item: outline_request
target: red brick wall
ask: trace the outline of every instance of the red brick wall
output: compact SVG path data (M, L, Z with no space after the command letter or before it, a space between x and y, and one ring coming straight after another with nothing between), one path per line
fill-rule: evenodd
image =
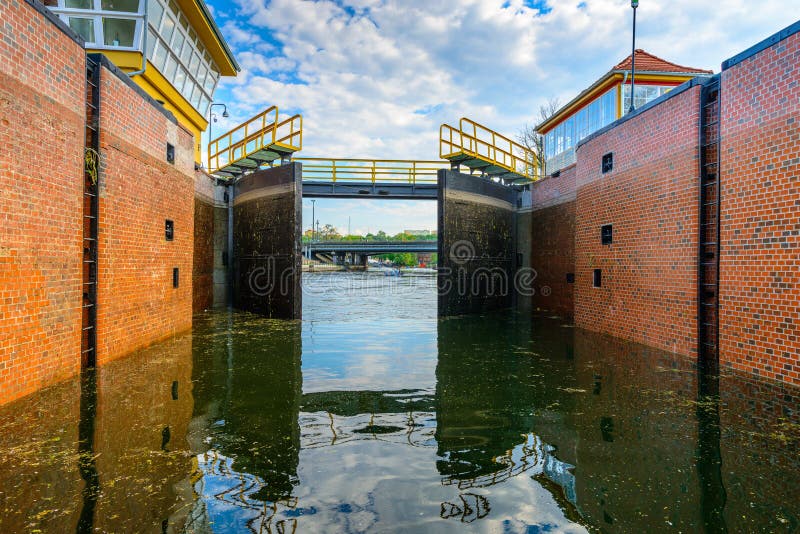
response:
M102 363L190 328L192 323L192 274L194 199L193 137L190 133L168 119L159 109L107 68L103 68L101 74L101 111L100 140L101 146L98 335L98 363ZM174 241L165 241L165 219L174 220ZM175 164L166 162L166 142L175 145ZM173 288L173 267L179 268L179 288Z
M78 373L80 367L83 158L85 69L85 57L82 47L22 0L7 0L0 3L0 147L0 253L0 404L16 399L42 387ZM47 57L47 68L39 61L39 57Z
M193 291L193 311L197 313L212 307L214 284L213 280L214 264L214 192L213 179L204 173L197 172L195 178L194 217L194 226L193 273L192 277Z
M562 170L558 177L548 177L532 185L532 206L531 253L530 264L537 273L536 284L537 290L532 299L532 308L555 313L568 319L572 319L574 314L574 283L567 282L567 273L575 273L575 224L576 166L572 165Z
M682 354L696 353L696 322L698 215L698 154L699 86L694 86L578 146L577 160L575 320L576 325ZM613 224L613 245L601 245L601 225ZM601 174L602 155L613 151L613 171ZM602 288L593 288L593 269L602 269Z
M800 34L796 34L722 72L721 230L720 301L720 358L722 364L747 372L800 385L800 252L800 78Z

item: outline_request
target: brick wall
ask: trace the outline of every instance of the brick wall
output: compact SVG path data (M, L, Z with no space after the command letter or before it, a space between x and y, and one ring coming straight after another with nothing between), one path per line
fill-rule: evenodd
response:
M800 318L800 177L800 34L795 34L731 67L722 73L721 229L720 286L720 358L722 364L743 371L800 385L800 341L798 327Z
M198 172L195 178L194 219L194 245L192 282L193 286L193 309L195 313L211 308L214 302L214 232L214 189L213 180L204 173Z
M696 353L696 322L698 215L698 154L699 86L695 85L683 91L673 93L670 98L590 138L578 147L575 246L576 253L575 310L576 325L682 354ZM601 245L601 225L613 224L613 244ZM601 174L601 159L606 153L613 153L613 171ZM593 272L596 268L602 271L602 287L593 287Z
M532 210L531 251L530 264L537 273L536 283L537 289L532 298L532 308L555 313L570 320L574 315L574 283L568 282L567 274L575 272L575 225L576 169L574 164L562 170L559 176L545 178L532 186Z
M192 323L192 276L194 197L193 137L129 81L127 76L106 64L101 71L101 111L100 140L101 148L98 313L98 364L190 328ZM174 221L174 241L165 240L165 223L167 219ZM167 142L175 146L175 163L171 164L166 161ZM179 268L179 288L173 288L173 270Z
M0 266L0 404L16 399L44 386L76 374L80 369L82 221L85 56L81 45L23 0L8 0L0 3L0 147ZM39 60L47 57L46 66Z

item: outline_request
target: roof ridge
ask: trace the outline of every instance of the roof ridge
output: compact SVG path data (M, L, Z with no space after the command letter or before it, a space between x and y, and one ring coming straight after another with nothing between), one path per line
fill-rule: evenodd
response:
M650 68L646 68L643 64L643 70L648 70L678 72L705 73L712 74L714 71L681 65L664 59L643 49L637 48L635 51L637 61L641 58L650 63ZM630 70L632 53L612 68L612 70ZM664 69L665 66L673 67L670 69Z

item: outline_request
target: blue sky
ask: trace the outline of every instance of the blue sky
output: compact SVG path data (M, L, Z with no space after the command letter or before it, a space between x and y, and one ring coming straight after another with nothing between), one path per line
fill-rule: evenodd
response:
M555 96L564 104L630 53L631 8L629 0L320 0L206 0L243 69L237 78L223 79L214 100L227 103L231 116L212 125L219 134L271 105L278 105L282 114L300 112L304 114L304 156L421 159L438 159L438 125L466 116L513 137L527 123L535 123L539 106ZM641 0L637 15L637 46L676 63L718 71L721 62L793 22L800 13L800 0L720 0L708 3L691 0ZM317 219L346 231L349 215L353 231L381 228L392 233L408 228L436 228L435 204L428 202L317 200ZM304 227L311 227L310 200L304 200Z

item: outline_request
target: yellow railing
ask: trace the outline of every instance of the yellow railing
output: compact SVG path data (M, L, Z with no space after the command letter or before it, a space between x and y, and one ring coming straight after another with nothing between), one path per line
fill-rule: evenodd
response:
M272 150L282 153L291 153L302 149L302 116L298 114L280 122L278 109L275 105L271 107L226 133L215 139L210 141L208 145L208 168L210 173L214 173L263 150Z
M451 168L447 161L384 160L357 159L311 158L301 157L291 160L303 163L303 179L311 181L339 182L402 183L437 183L437 170Z
M440 158L445 159L454 159L464 155L503 169L507 172L513 173L529 180L537 180L538 159L535 153L518 143L476 122L466 118L461 118L458 129L443 123L440 128Z

